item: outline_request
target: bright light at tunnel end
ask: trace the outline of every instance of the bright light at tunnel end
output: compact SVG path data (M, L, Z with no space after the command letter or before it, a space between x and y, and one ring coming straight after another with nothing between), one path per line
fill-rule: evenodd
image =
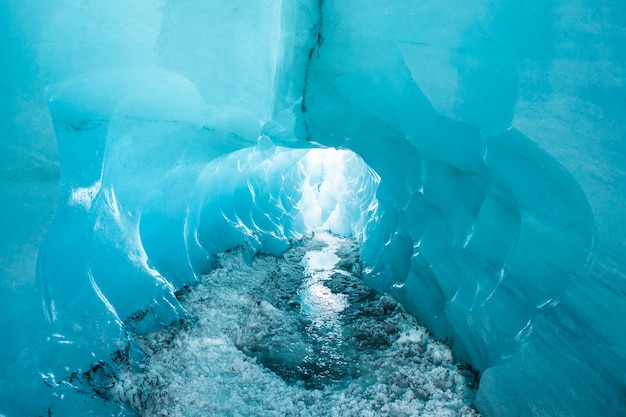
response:
M301 198L297 205L302 214L308 231L320 228L342 236L353 236L358 229L366 224L368 220L364 216L371 211L366 208L376 205L376 190L380 181L379 177L372 169L367 166L359 156L352 151L332 148L310 149L305 156L299 162L298 166L304 176L301 187Z

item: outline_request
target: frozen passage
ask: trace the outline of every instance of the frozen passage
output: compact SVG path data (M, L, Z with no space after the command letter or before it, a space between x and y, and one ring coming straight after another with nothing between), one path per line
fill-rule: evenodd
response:
M626 48L626 10L620 1L511 0L445 1L238 0L202 2L61 0L48 4L8 0L0 1L0 306L0 324L5 340L0 358L0 416L133 415L134 411L83 393L72 379L127 348L131 366L146 359L140 341L191 317L180 298L181 289L196 286L219 265L220 254L237 247L246 263L260 255L279 256L298 239L320 226L359 244L363 283L394 298L435 337L451 346L456 363L467 362L481 373L474 404L484 416L571 416L626 415L626 263ZM386 361L387 378L399 370Z

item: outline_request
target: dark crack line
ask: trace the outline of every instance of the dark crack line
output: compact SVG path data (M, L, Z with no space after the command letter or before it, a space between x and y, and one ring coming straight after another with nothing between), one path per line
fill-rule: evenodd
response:
M307 114L307 100L309 79L312 62L314 57L319 54L319 49L323 42L323 16L324 0L318 0L317 5L318 11L316 23L312 26L312 37L315 38L315 42L309 51L307 61L305 68L303 88L302 95L301 110L306 137L306 141L311 141L311 134Z

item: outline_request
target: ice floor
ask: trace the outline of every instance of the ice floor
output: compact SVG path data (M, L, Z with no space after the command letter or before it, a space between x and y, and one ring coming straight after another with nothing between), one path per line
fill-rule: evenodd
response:
M278 257L259 255L249 265L240 249L221 254L216 268L196 286L179 295L182 303L195 319L137 339L138 346L119 356L115 365L96 368L86 377L93 390L103 398L118 402L142 416L472 416L479 415L472 406L477 382L475 374L463 364L455 364L449 348L435 340L389 296L377 294L361 283L358 248L355 242L318 231ZM129 365L133 350L147 353L140 365Z

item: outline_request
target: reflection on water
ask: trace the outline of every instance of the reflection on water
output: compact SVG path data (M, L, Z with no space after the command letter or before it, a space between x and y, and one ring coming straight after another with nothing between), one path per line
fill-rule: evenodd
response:
M346 295L334 293L325 285L325 281L329 281L332 274L337 272L334 268L341 259L336 255L337 245L335 242L318 250L307 251L303 259L305 278L299 291L298 300L301 305L301 311L312 323L316 327L328 329L335 328L340 329L341 326L339 320L338 313L342 312L347 306Z
M318 240L324 242L326 246L306 252L302 260L305 277L298 292L297 299L300 304L301 312L306 323L306 335L313 349L304 361L316 374L313 380L337 377L345 377L342 373L336 374L337 369L344 369L347 364L343 347L344 334L340 314L348 307L348 303L346 294L332 292L326 283L331 280L332 275L341 272L335 268L341 259L336 255L339 246L338 241L331 236L323 232L318 232L316 236Z

